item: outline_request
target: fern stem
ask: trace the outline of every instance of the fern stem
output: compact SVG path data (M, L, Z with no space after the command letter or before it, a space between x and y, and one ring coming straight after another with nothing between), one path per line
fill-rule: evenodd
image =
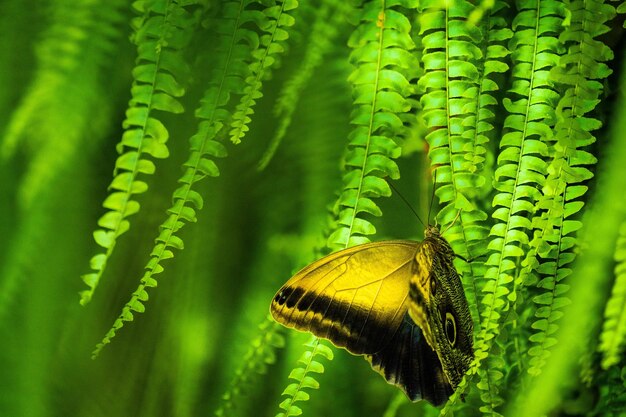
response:
M383 49L384 29L384 22L385 0L380 0L381 7L381 11L378 18L379 20L377 24L378 28L378 43L377 56L374 81L373 86L374 95L372 101L366 138L365 149L365 155L368 156L371 142L371 137L373 133L373 124L377 98L376 93L379 89L379 84L382 54ZM364 157L362 163L358 183L356 190L357 201L361 195L363 188L363 184L365 176L365 169L367 162L367 157ZM348 230L348 236L352 236L354 224L357 216L356 210L354 210L349 221ZM348 239L345 244L344 248L348 248L350 240ZM381 20L381 13L382 15L382 23Z

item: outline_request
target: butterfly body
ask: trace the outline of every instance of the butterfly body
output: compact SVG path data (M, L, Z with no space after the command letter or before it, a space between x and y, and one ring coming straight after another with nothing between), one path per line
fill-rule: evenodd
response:
M412 400L425 399L436 405L443 403L457 386L473 358L472 337L472 322L459 277L453 265L454 251L435 227L427 227L423 242L401 240L377 242L356 246L329 255L298 271L278 292L271 303L271 313L275 320L284 325L302 331L308 331L356 355L364 355L374 369L383 375L388 382L399 386Z

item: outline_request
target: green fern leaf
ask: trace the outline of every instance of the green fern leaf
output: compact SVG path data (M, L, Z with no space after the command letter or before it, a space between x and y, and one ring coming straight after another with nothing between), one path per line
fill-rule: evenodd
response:
M115 165L114 178L109 187L111 192L102 205L108 210L98 221L99 228L94 233L95 242L105 250L91 258L90 265L93 271L81 277L90 289L81 292L80 304L84 305L90 301L116 245L117 239L130 228L129 216L138 212L140 207L134 196L145 192L148 187L144 181L138 179L140 174L149 175L155 173L155 164L147 156L157 159L168 157L169 153L166 143L170 134L163 123L153 116L155 110L176 113L182 112L183 108L177 98L184 94L184 89L178 80L185 78L186 68L182 52L189 40L189 29L196 21L188 8L195 5L188 1L183 4L174 0L146 0L133 3L133 7L143 15L134 19L133 24L135 31L133 39L137 46L138 55L133 73L134 82L131 91L131 97L123 126L125 131L117 147L119 155Z
M317 338L313 338L311 342L307 344L309 350L306 349L298 361L302 365L293 369L289 374L289 378L295 381L287 386L282 394L288 397L278 405L284 411L277 414L276 417L283 417L296 416L302 414L302 409L295 403L309 400L309 394L304 390L309 389L319 389L319 384L313 374L320 374L324 372L324 366L319 360L323 357L330 361L333 357L332 350Z
M583 225L579 221L568 219L583 208L582 197L588 188L581 183L594 176L587 166L595 164L596 159L583 148L596 141L592 131L600 127L600 122L587 114L594 109L602 92L602 83L597 81L606 78L611 72L604 62L613 58L612 52L606 45L594 38L608 31L605 22L615 17L614 7L599 1L575 1L567 4L570 15L570 24L560 35L561 42L568 47L568 53L560 57L559 64L549 73L555 84L563 85L566 89L557 106L556 112L557 120L554 130L554 153L548 169L548 176L542 190L542 195L535 205L534 211L542 214L533 220L534 236L530 243L531 249L523 263L526 285L536 286L532 299L536 305L535 318L532 324L533 334L528 339L533 343L528 352L531 357L528 372L536 376L540 373L550 354L548 349L557 342L554 333L558 328L557 321L563 315L559 310L570 301L565 295L569 286L562 281L572 273L568 266L575 258L575 249L578 243L575 233Z
M245 80L246 84L245 93L238 105L232 119L230 136L232 143L239 144L249 129L248 125L251 121L251 117L256 101L262 97L261 91L264 80L270 77L271 70L280 54L284 52L289 33L287 28L296 24L291 12L298 7L298 0L279 0L273 2L260 13L255 21L259 28L266 32L259 38L261 48L252 52L255 60L249 64L250 74Z
M364 5L359 25L350 38L349 45L354 48L350 58L355 67L349 79L353 86L354 108L351 122L355 127L350 135L348 149L344 162L343 190L336 204L335 211L338 225L328 240L328 247L334 250L370 241L367 236L375 233L375 228L368 220L361 218L365 213L376 216L383 214L372 198L391 195L390 187L383 178L399 178L399 170L393 159L400 155L400 147L394 140L404 129L399 115L409 113L412 108L408 98L413 91L409 81L413 78L418 64L411 51L416 47L410 36L410 20L393 7L415 8L416 4L409 0L393 6L372 2Z
M143 276L137 289L133 294L110 331L96 348L93 355L97 355L123 325L127 318L132 319L131 311L143 312L143 305L138 308L139 294L145 293L147 289L158 285L154 276L164 271L163 261L174 257L173 249L183 250L183 241L176 235L185 224L196 221L196 211L202 209L204 203L201 195L193 189L195 184L206 177L214 177L219 175L219 170L213 159L226 157L227 153L226 149L216 138L232 114L227 107L234 94L244 94L246 87L245 78L249 76L248 67L240 64L239 60L247 63L253 60L253 49L249 43L255 44L259 35L245 27L246 23L255 19L257 14L253 8L254 0L240 0L227 3L224 8L224 13L216 24L220 37L213 76L196 112L196 116L201 120L196 133L190 139L190 153L187 161L183 164L184 172L177 182L181 185L172 194L173 205L167 210L166 220L162 223Z
M513 25L515 32L509 45L514 63L512 71L514 80L508 96L519 96L515 101L508 97L504 99L504 106L509 113L504 122L505 132L501 140L495 175L495 187L498 192L492 201L495 211L491 214L496 224L491 228L488 249L492 252L488 259L481 305L482 327L477 339L476 356L477 365L486 357L500 328L503 312L508 310L510 303L516 301L520 280L516 270L518 261L528 246L531 223L526 214L540 197L538 189L544 185L547 172L547 148L543 141L551 139L553 131L549 128L556 122L555 108L558 95L549 82L549 68L558 63L560 49L555 35L560 32L563 11L560 3L551 0L523 1L518 5L519 11Z
M626 221L621 226L615 253L615 259L617 263L615 269L615 281L613 285L612 293L605 310L605 319L599 349L603 354L602 367L607 370L612 366L618 364L620 361L626 339Z
M267 373L267 367L276 361L275 350L284 347L285 343L284 337L280 333L282 327L275 322L268 316L259 327L260 332L252 341L248 350L241 360L241 367L235 371L235 375L228 389L221 397L221 403L215 413L218 417L229 415L231 411L235 408L237 399L249 383L252 375L257 374L263 374Z
M36 46L37 64L34 78L19 106L13 113L2 140L0 151L3 157L7 158L13 155L18 147L28 155L28 164L22 176L19 191L19 203L26 210L72 157L94 143L94 139L102 137L102 131L106 129L106 118L110 105L104 100L105 74L109 71L116 44L123 35L120 25L125 17L122 11L126 4L120 0L106 1L83 0L79 1L55 0L50 4L50 25Z
M266 168L287 132L290 125L301 94L315 71L323 62L326 55L331 49L341 26L345 22L352 6L347 2L332 0L323 0L320 8L316 15L307 44L307 49L301 64L295 72L293 77L286 82L275 105L274 112L280 119L278 127L258 165L258 169L262 170Z
M489 78L489 74L505 71L508 67L497 66L498 59L507 55L509 51L496 43L511 36L510 30L501 29L505 21L490 14L480 29L467 21L467 17L473 13L473 6L468 2L456 2L449 8L443 10L437 1L423 3L420 32L424 54L423 58L425 73L417 85L425 92L421 99L423 114L431 133L425 138L430 145L429 157L436 170L437 195L443 207L437 216L443 230L448 230L447 237L456 252L469 259L486 251L487 230L483 224L487 217L486 213L477 206L476 202L482 195L483 186L486 182L483 172L490 132L494 130L492 122L494 115L489 108L497 103L492 93L498 90L497 84ZM477 277L483 275L483 268L478 261L457 266L463 278L475 322L475 328L479 328L478 300L477 295L480 291ZM461 221L458 225L452 223L459 212Z

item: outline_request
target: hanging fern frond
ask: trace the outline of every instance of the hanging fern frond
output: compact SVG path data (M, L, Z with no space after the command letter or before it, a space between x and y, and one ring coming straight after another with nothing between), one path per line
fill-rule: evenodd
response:
M436 193L443 206L437 217L442 229L448 229L446 237L457 253L469 259L485 252L487 231L483 223L487 216L475 203L485 182L483 171L488 135L493 128L491 121L495 114L488 108L497 103L492 94L499 89L497 84L488 78L489 74L507 70L495 59L508 55L508 50L493 43L505 39L510 31L502 30L503 22L499 20L485 20L483 31L466 20L475 7L467 1L455 2L448 8L442 8L438 0L421 3L420 25L425 73L418 82L418 86L424 93L421 99L423 114L430 132L426 137L430 147L429 155L435 171L437 189ZM473 318L476 322L475 327L479 328L477 307L479 290L476 277L482 275L480 262L463 263L458 266L470 303ZM451 225L459 211L461 222Z
M247 66L240 64L254 61L258 37L257 33L244 27L246 23L253 21L259 25L265 25L263 15L247 8L256 0L242 0L228 3L224 8L225 17L221 17L217 27L220 39L213 77L201 101L201 106L196 112L196 116L201 120L197 133L190 138L190 155L183 165L184 173L178 181L180 185L172 195L173 204L167 211L168 216L162 225L139 285L123 308L121 313L103 339L96 347L93 355L97 356L99 352L115 335L125 322L133 320L133 312L141 313L145 311L144 303L148 298L147 289L158 285L154 275L164 272L163 261L174 257L173 249L183 250L184 244L178 233L187 223L196 222L196 211L203 207L205 199L192 187L199 181L207 177L215 177L220 174L214 159L226 157L227 153L226 149L216 138L232 114L227 107L233 94L246 94L246 77L251 76Z
M36 229L46 224L42 210L44 200L50 196L50 187L61 177L67 175L70 160L74 162L77 155L88 156L90 148L106 138L112 108L106 99L104 77L110 68L117 41L122 37L121 22L125 17L122 12L126 2L121 0L103 1L78 1L56 0L51 4L50 25L36 46L37 69L26 94L12 116L6 131L1 151L4 157L9 157L19 150L26 161L18 191L18 205L24 216L30 220L36 218L40 224L34 227L27 224L20 226L19 235L10 246L12 251L19 247L19 256L14 257L15 265L7 264L7 269L0 276L0 316L3 316L25 278L23 270L45 247L46 241Z
M369 242L367 236L375 233L375 228L368 220L361 218L365 213L380 217L382 213L372 198L391 195L390 189L384 177L399 178L399 170L393 159L399 157L401 150L395 139L403 130L403 124L398 114L407 113L412 109L408 99L414 90L409 81L418 63L411 51L416 47L410 35L411 24L408 18L384 2L372 1L364 5L359 25L349 39L349 46L353 48L350 59L355 67L349 78L353 86L354 107L351 122L355 127L349 137L348 150L344 160L343 190L336 204L337 227L328 240L328 247L334 250L344 248L357 244ZM412 0L394 2L396 7L416 8L416 2Z
M612 366L618 364L626 341L626 221L621 226L615 252L615 258L616 262L615 271L615 280L610 298L606 306L604 324L601 336L601 342L598 350L603 353L602 366L604 369L608 369Z
M610 29L604 24L615 16L614 7L601 1L579 1L567 4L570 14L570 26L560 34L560 40L568 49L568 53L560 58L559 65L553 68L550 75L555 84L565 86L566 90L559 101L556 112L557 122L554 128L553 157L548 168L548 176L535 210L542 215L533 220L534 237L530 243L531 250L523 263L529 276L524 278L527 284L538 287L532 300L536 305L535 319L531 327L536 331L529 337L533 345L529 350L531 358L529 372L534 375L539 374L550 354L548 348L556 343L555 333L558 327L556 323L562 315L560 309L570 301L565 295L569 286L562 281L572 273L569 266L575 258L575 249L578 243L575 233L583 225L579 221L567 219L580 211L584 205L583 197L587 189L583 182L594 176L587 166L594 165L597 159L583 148L596 141L591 131L598 129L601 125L600 121L588 115L596 106L603 91L602 81L612 72L604 62L613 58L612 51L602 42L593 38L605 33Z
M288 397L280 403L279 407L285 411L277 413L276 417L285 417L296 416L302 414L302 409L295 403L309 400L310 396L305 390L310 389L318 389L320 385L313 374L320 374L324 372L324 366L317 357L323 357L330 361L333 359L333 354L331 349L323 343L320 339L314 338L310 343L306 343L309 349L304 352L298 361L302 365L295 368L289 373L289 378L295 381L287 386L282 394Z
M534 204L540 197L539 189L544 185L548 167L546 159L549 151L544 141L552 139L552 127L556 121L555 108L559 96L549 82L549 69L558 63L560 51L557 35L560 31L563 12L561 3L551 0L530 0L520 2L518 14L513 22L514 35L509 44L514 65L512 69L513 83L508 95L519 98L513 100L508 97L503 101L508 114L504 123L504 134L501 141L495 174L495 188L497 192L493 200L495 210L492 214L495 223L491 230L488 248L491 252L487 262L481 307L482 328L477 338L476 357L477 365L486 357L500 328L503 312L507 311L511 302L516 302L517 290L521 284L519 276L516 271L519 258L523 256L528 245Z
M66 0L54 0L50 6L50 25L36 46L37 68L34 78L26 94L12 116L3 139L1 151L3 157L10 157L18 148L28 156L28 165L21 181L19 203L26 210L65 165L72 155L80 152L93 145L93 137L100 137L106 117L94 117L94 113L108 113L103 75L110 67L119 40L123 34L119 27L125 16L122 12L126 3L120 0L109 1L95 0L70 1Z
M514 34L507 26L507 21L500 15L506 10L507 4L499 1L493 4L491 9L482 10L482 19L479 27L482 34L481 51L483 59L477 61L476 68L479 73L478 92L475 97L475 103L471 104L473 116L463 121L464 126L470 123L470 130L463 133L471 139L470 152L466 152L464 170L469 171L477 186L481 181L486 184L482 187L473 189L465 187L458 192L464 192L473 204L485 199L492 191L491 181L483 181L483 178L490 178L493 174L492 165L486 166L487 159L494 160L493 147L488 145L495 137L495 108L498 102L495 96L500 88L495 79L497 75L508 71L509 66L506 60L510 53L505 44ZM465 267L458 268L463 278L464 286L468 299L472 300L470 307L474 321L475 332L480 331L480 310L479 293L482 287L481 279L485 274L485 263L477 260L469 263L469 268ZM484 226L484 212L477 208L473 213L479 215L482 220L472 222L471 215L469 220L461 214L464 242L470 257L479 257L487 251L486 243L489 230ZM472 13L468 21L472 23ZM485 6L483 1L481 7Z
M288 28L295 24L295 20L291 13L298 7L298 0L279 0L273 2L261 12L264 17L259 28L265 32L259 39L261 48L255 50L253 54L256 60L249 65L250 75L245 79L246 84L245 93L240 101L232 118L230 136L232 142L238 145L249 129L248 125L251 121L251 116L254 112L253 108L263 95L261 91L264 80L270 77L272 68L278 56L285 51L285 44L289 36Z
M215 415L220 417L230 415L230 411L236 407L236 402L239 397L246 389L253 375L266 374L268 365L274 364L276 360L275 350L284 347L285 343L284 336L279 332L282 327L268 316L259 327L259 333L251 342L250 347L241 360L241 367L235 371L235 375L230 385L225 393L221 396L221 404L215 412Z
M133 74L132 94L123 124L125 131L116 148L120 154L115 164L114 177L109 187L111 192L102 205L108 210L98 221L99 228L93 233L96 243L105 250L90 259L91 272L81 277L90 289L82 291L80 303L84 305L90 301L116 245L117 239L130 228L129 216L138 212L141 206L133 197L148 190L147 182L138 179L140 174L149 175L155 172L155 164L148 156L158 159L170 156L166 143L170 134L163 123L154 116L154 111L180 113L184 110L178 99L185 91L180 81L185 79L187 70L182 53L190 37L190 28L196 20L188 9L196 3L190 1L180 2L173 0L146 0L133 3L134 8L143 15L133 20L134 34L133 39L137 47L138 54Z
M499 346L495 345L491 351L489 357L483 362L483 366L478 371L479 380L476 387L480 390L480 396L484 403L479 409L484 415L488 415L494 417L503 417L500 413L494 410L505 402L500 393L502 389L502 383L504 376L505 361L502 352L497 350Z
M314 72L323 62L326 55L332 48L342 23L346 20L348 15L352 8L349 2L333 0L323 0L320 8L316 13L316 19L311 29L307 44L307 49L300 65L295 71L293 77L286 82L274 107L274 114L281 119L267 149L259 162L258 169L262 170L266 168L279 146L291 124L292 118L298 104L302 91L307 85Z
M612 274L603 272L614 267L614 252L620 229L616 225L622 224L626 218L626 206L622 199L616 199L615 195L620 195L626 187L626 176L621 174L626 163L626 148L622 139L626 124L624 100L622 96L615 104L616 117L611 129L610 140L606 145L603 161L603 165L606 169L598 171L597 188L593 196L593 202L583 216L584 227L580 232L581 246L585 248L577 259L569 281L571 288L569 295L572 304L563 309L564 315L559 327L558 338L559 342L552 349L552 355L541 373L537 376L526 373L520 390L515 391L516 400L510 401L505 415L513 417L538 417L552 414L562 401L564 394L577 388L581 357L585 357L589 349L589 341L597 337L596 333L601 322L606 300L606 293L600 289L608 288L612 280ZM626 74L622 71L619 83L624 83Z
M418 82L418 86L425 92L420 100L424 118L431 131L426 138L430 146L429 155L432 166L436 168L437 195L443 206L437 217L442 227L451 224L460 209L462 224L465 212L468 223L486 219L486 214L476 208L466 195L484 182L484 178L474 174L471 162L466 160L466 153L473 153L473 137L475 133L470 126L463 126L464 119L475 121L476 114L475 98L478 92L478 80L479 74L474 62L482 57L482 52L475 44L480 42L481 34L479 29L467 23L466 17L474 8L468 1L456 1L448 8L442 8L439 0L421 2L422 12L420 16L420 34L424 50L423 59L425 72ZM470 257L471 249L468 244L463 227L454 225L451 229L448 239L458 253L465 257Z

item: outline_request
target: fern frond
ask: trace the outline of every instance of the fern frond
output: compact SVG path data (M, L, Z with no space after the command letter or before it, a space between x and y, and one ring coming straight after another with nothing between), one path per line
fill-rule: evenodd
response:
M479 410L485 415L496 417L501 417L503 415L496 411L496 408L503 404L504 400L500 393L503 383L504 375L503 370L505 366L503 356L499 354L501 352L494 352L494 348L484 364L478 371L479 380L477 386L480 391L480 396L484 403Z
M276 359L275 350L284 347L285 343L284 337L280 332L281 326L275 322L268 316L259 327L259 333L252 341L248 350L243 357L241 361L241 367L235 371L235 375L228 389L221 397L221 404L215 412L215 416L226 416L236 405L236 400L246 388L250 381L251 375L258 374L265 374L267 371L267 366L275 363Z
M510 401L506 416L538 417L548 415L563 397L565 382L569 389L577 380L568 376L574 375L579 367L579 361L589 349L589 341L595 339L595 333L601 320L606 296L599 288L606 288L610 285L611 275L603 272L614 266L613 254L619 233L616 221L620 224L626 219L626 207L622 199L615 199L626 187L626 176L621 175L626 164L626 148L622 139L626 127L625 106L621 96L615 104L616 113L610 135L610 142L606 144L603 156L603 170L598 170L597 188L594 194L590 210L586 210L582 222L584 226L580 233L581 245L585 250L581 251L569 280L571 305L563 309L564 316L559 327L558 339L564 343L558 343L553 347L551 356L540 375L536 376L526 374L522 389L516 392L517 401ZM626 73L622 72L619 82L623 84L626 80ZM516 408L521 401L525 407Z
M549 82L549 68L558 63L560 48L556 35L560 32L563 12L561 3L551 0L531 0L520 2L519 11L513 23L514 34L509 44L514 65L512 69L513 83L508 95L520 97L514 101L507 97L503 102L508 114L504 123L504 134L501 141L495 174L495 188L498 192L493 199L495 210L492 214L495 224L491 229L488 249L492 252L488 258L481 307L482 327L477 339L476 354L476 365L486 357L500 328L503 312L508 310L511 302L515 302L521 282L516 270L519 258L523 256L528 245L531 222L528 215L533 213L534 204L540 197L539 189L544 185L548 167L546 160L548 149L544 142L552 138L551 126L555 123L555 108L559 96Z
M316 14L316 18L307 41L307 49L300 65L295 71L294 76L286 82L275 105L274 112L280 119L277 129L267 149L259 162L258 169L262 170L266 168L279 146L291 123L293 115L297 107L302 91L308 83L314 72L322 63L326 55L332 48L342 23L346 20L351 7L349 2L330 0L323 0L321 6Z
M10 157L17 147L25 151L28 162L26 171L23 175L19 191L19 203L26 210L39 194L66 165L66 161L72 158L73 154L83 151L94 142L93 137L102 137L100 131L106 117L108 104L105 99L103 76L108 68L118 40L124 33L120 25L125 16L122 12L125 2L121 1L82 0L78 1L56 0L51 3L50 27L46 30L36 47L37 57L37 67L34 78L19 106L12 114L1 148L3 157Z
M492 185L490 181L484 181L480 178L491 178L493 174L492 164L486 165L487 160L493 161L495 157L493 150L494 146L490 144L495 135L495 107L498 103L496 95L500 89L495 79L497 75L508 71L509 66L506 60L511 53L505 44L514 34L507 26L507 21L501 16L507 6L504 2L497 1L490 8L480 11L482 18L480 28L483 39L481 45L482 59L477 61L476 67L479 73L478 93L472 106L474 123L470 120L464 120L463 125L470 123L471 152L465 152L465 166L478 182L485 182L484 186L473 190L465 188L466 195L475 204L491 195ZM486 273L484 262L477 261L469 263L469 268L458 268L462 274L465 291L471 301L470 306L476 332L480 331L480 307L479 294L482 289L482 279ZM486 246L488 231L483 221L470 222L462 221L463 235L468 254L475 257L487 252ZM483 1L477 10L483 7L487 7ZM469 20L471 24L473 14L470 14Z
M298 360L302 365L293 369L289 374L289 378L295 381L287 386L282 394L288 397L278 405L284 411L277 414L276 417L283 417L296 416L302 414L301 408L295 404L298 402L306 401L310 398L309 394L304 390L309 389L319 389L319 383L312 374L316 373L320 374L324 372L324 365L314 358L319 356L323 357L330 361L333 357L332 350L317 338L313 338L311 342L307 344L310 350L306 350Z
M391 191L384 177L399 178L399 170L393 159L399 157L401 150L395 139L404 129L399 114L407 113L412 109L407 97L414 91L410 81L418 63L411 51L416 47L410 35L411 25L409 19L394 8L416 8L416 2L410 0L395 2L395 6L387 6L383 3L372 1L364 5L359 25L353 33L348 44L353 48L350 59L355 67L349 78L353 86L354 108L351 122L355 127L350 134L347 154L344 159L343 190L336 204L337 227L328 240L328 247L334 250L370 241L367 236L375 233L375 228L368 220L361 218L365 213L377 216L383 214L372 198L391 195Z
M600 81L612 72L604 62L614 58L611 50L602 42L594 39L610 29L604 24L615 16L614 7L596 0L588 1L579 0L566 4L571 14L569 27L561 33L560 40L568 49L568 53L560 58L559 65L552 70L550 76L556 84L565 86L566 90L557 106L553 158L548 168L548 176L534 210L542 215L534 219L534 237L530 243L531 250L524 262L527 285L536 286L539 291L532 299L537 306L532 328L536 330L529 340L535 345L528 350L531 357L529 372L534 375L539 374L549 355L548 348L556 343L555 333L558 327L556 323L562 314L559 310L570 301L564 296L569 287L562 281L572 273L568 267L575 258L575 249L578 243L575 233L583 225L577 220L565 220L580 211L584 205L583 197L587 189L582 183L594 176L587 166L595 164L596 159L583 148L596 141L591 132L601 126L600 121L588 115L596 106L604 87Z
M467 1L455 2L448 8L443 8L438 1L422 2L423 11L420 16L420 33L424 50L423 58L425 73L417 84L424 92L421 101L424 117L430 132L426 137L430 147L429 155L435 171L437 189L436 193L443 206L437 217L443 229L448 229L447 238L457 253L469 259L486 251L487 229L483 224L488 215L475 204L485 182L483 167L494 114L489 108L497 103L493 95L499 86L487 76L508 69L498 59L506 56L509 51L496 43L510 37L510 30L500 28L505 25L502 19L488 17L480 30L466 19L475 8ZM478 298L479 289L477 277L483 275L479 261L458 265L459 272L462 276L476 328L479 329ZM459 211L461 220L458 225L451 225Z
M172 195L172 205L167 211L167 218L162 224L139 285L109 331L95 349L94 356L112 339L125 322L133 320L133 312L142 312L146 309L143 303L148 299L147 289L158 285L154 276L164 271L163 260L174 258L174 252L170 249L183 249L183 241L177 234L185 224L196 221L196 211L201 209L204 204L202 196L192 187L203 178L219 176L219 170L213 159L226 157L227 153L226 149L216 138L232 115L228 106L233 95L244 94L246 87L245 79L250 73L246 64L253 60L254 45L258 43L258 34L245 26L248 22L255 21L259 14L251 7L257 0L236 0L223 5L224 13L216 23L219 39L212 78L201 100L201 105L196 111L196 117L201 120L196 133L190 139L190 155L183 165L184 173L178 181L180 185Z
M598 412L593 416L619 417L623 415L623 410L626 409L626 366L611 366L602 373L598 381L594 381L596 385L600 387L600 397L596 408Z
M267 32L260 37L260 49L256 49L253 53L255 60L249 65L250 75L245 79L246 84L245 93L238 105L232 119L230 136L232 143L239 144L249 129L248 125L251 121L251 117L256 101L263 96L261 91L264 80L270 77L271 71L278 56L285 51L285 44L289 36L288 28L296 23L292 15L293 11L298 7L298 0L273 0L270 5L257 15L256 22L260 29Z
M189 9L195 4L191 1L163 0L144 0L133 3L133 7L143 15L134 19L133 24L135 31L133 39L137 46L138 55L133 73L134 82L131 91L132 95L123 125L125 131L116 148L121 155L116 160L113 179L109 187L111 192L102 205L108 210L98 221L99 228L93 233L96 243L105 250L90 259L91 272L81 277L90 289L82 291L80 303L84 305L90 301L116 245L117 239L130 228L128 217L138 212L140 207L134 196L146 192L148 184L138 178L140 174L149 175L155 172L155 163L146 156L159 159L168 157L169 153L166 143L169 136L168 130L160 120L154 117L154 110L180 114L184 110L178 99L185 91L179 80L185 79L186 67L182 52L189 40L192 26L196 21Z
M620 356L624 349L624 344L626 341L626 221L621 226L615 252L615 258L616 262L615 271L615 280L610 298L606 306L604 324L601 336L601 342L598 350L603 353L602 366L606 370L620 362Z

